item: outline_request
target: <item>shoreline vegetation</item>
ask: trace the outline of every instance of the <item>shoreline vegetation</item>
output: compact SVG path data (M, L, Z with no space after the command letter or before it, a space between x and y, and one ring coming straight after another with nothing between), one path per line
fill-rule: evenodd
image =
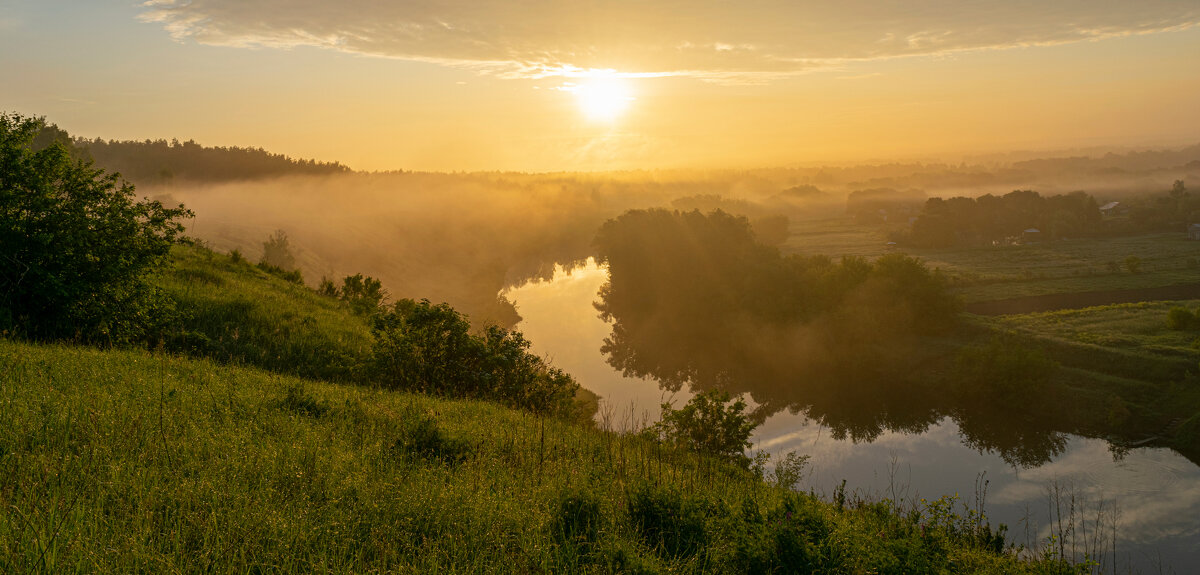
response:
M704 375L729 375L665 361L648 351L643 312L661 312L638 298L672 291L635 283L696 280L615 272L600 310L617 324L610 350L623 349L622 369L660 375L664 384L697 386L700 399L676 411L664 406L664 426L639 431L595 422L596 397L530 350L522 334L502 325L476 325L449 305L388 296L380 280L359 274L306 286L282 232L267 238L259 264L182 237L186 208L134 197L134 188L75 156L66 133L47 135L45 122L5 114L0 149L4 153L0 238L19 277L0 277L0 572L377 572L410 571L569 572L1080 573L1114 566L1117 522L1099 511L1092 528L1017 544L986 518L986 483L977 484L973 500L864 498L843 487L826 498L799 490L805 459L794 453L771 462L743 451L755 419L738 400L704 387ZM769 371L775 364L738 343L752 343L743 320L773 316L778 300L793 303L772 334L806 325L805 337L846 345L847 354L820 368L837 377L860 353L887 349L891 338L917 338L923 349L903 369L927 376L924 391L962 381L951 393L1012 408L1029 395L1073 398L1052 431L1104 436L1118 448L1160 443L1200 460L1200 394L1189 334L1195 315L1159 303L996 318L963 317L944 277L920 260L897 254L876 259L781 256L777 248L753 241L765 229L778 236L785 222L765 215L760 225L717 210L630 212L621 218L649 218L654 234L673 229L684 242L665 256L686 269L696 245L730 260L692 284L688 297L725 306L734 356ZM608 220L598 241L605 257L656 257L619 229L620 218ZM286 168L289 160L253 150L239 150L248 159ZM1093 320L1125 328L1126 339L1104 339ZM684 297L659 322L690 310ZM344 171L344 166L300 164L306 169ZM739 277L736 291L721 283L730 271ZM1175 325L1165 340L1152 326ZM900 292L905 306L883 305Z

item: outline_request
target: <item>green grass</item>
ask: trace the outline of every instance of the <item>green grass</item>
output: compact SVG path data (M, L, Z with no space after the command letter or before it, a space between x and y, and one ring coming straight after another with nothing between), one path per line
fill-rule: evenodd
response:
M811 569L831 573L972 572L1054 572L1055 563L1022 563L1011 553L995 553L996 541L971 518L943 514L950 502L914 503L899 512L889 504L850 500L840 506L772 486L751 473L698 455L665 449L646 439L534 416L483 402L455 401L311 381L250 369L139 351L107 351L0 341L0 572L705 572L765 572L773 564L789 572Z
M1181 305L1194 309L1200 301L1181 302L1147 302L988 318L973 318L973 322L988 330L1015 332L1064 367L1055 381L1070 402L1062 406L1059 415L1062 424L1077 433L1105 437L1120 442L1160 436L1159 443L1173 447L1194 461L1200 461L1200 434L1187 422L1196 420L1200 407L1200 332L1168 329L1167 324L1168 309Z
M244 261L238 261L199 246L174 246L169 265L154 281L176 300L185 317L181 331L165 343L168 350L312 378L347 381L363 379L361 369L370 350L371 336L366 320L352 313L344 302L321 296L304 286L289 282Z
M1195 309L1200 306L1200 300L1187 301L1166 301L1120 304L1079 309L1000 317L995 319L996 324L1006 328L1020 330L1074 343L1094 345L1130 351L1146 357L1189 360L1193 363L1200 362L1200 331L1174 330L1168 328L1167 315L1171 308L1179 306Z
M888 228L878 225L857 224L848 218L797 222L791 226L791 236L783 247L784 251L794 253L876 257L896 250L922 258L929 266L940 269L952 278L961 296L968 302L997 300L1024 296L1104 290L1156 287L1200 282L1200 243L1188 239L1184 233L1159 233L1130 236L1087 238L1014 246L961 247L940 249L890 248L886 245ZM1132 273L1124 267L1124 260L1131 256L1141 258L1140 273ZM1110 270L1110 262L1118 265L1117 271Z

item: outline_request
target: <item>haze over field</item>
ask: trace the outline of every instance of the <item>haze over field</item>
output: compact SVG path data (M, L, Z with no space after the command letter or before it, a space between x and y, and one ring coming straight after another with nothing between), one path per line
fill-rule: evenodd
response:
M0 75L0 109L47 116L77 136L125 139L191 137L207 145L259 146L292 156L343 162L355 169L574 171L674 167L757 167L800 163L943 157L956 162L964 154L1109 146L1176 146L1194 143L1200 124L1195 102L1200 76L1192 72L1200 52L1200 7L1190 0L1105 4L1081 1L1041 3L923 1L918 3L634 2L599 3L460 1L435 3L202 0L115 1L11 0L0 5Z
M819 573L882 572L1159 573L1200 564L1199 488L1200 452L1200 3L1196 0L1089 1L647 0L0 0L0 454L0 572L96 571Z

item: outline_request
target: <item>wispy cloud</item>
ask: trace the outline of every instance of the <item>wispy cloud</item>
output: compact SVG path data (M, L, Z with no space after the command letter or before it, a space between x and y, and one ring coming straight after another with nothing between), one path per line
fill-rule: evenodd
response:
M1040 2L930 0L883 4L869 0L841 0L822 4L752 0L735 3L719 0L695 0L683 6L674 1L616 0L600 3L575 0L532 0L516 3L505 0L417 0L404 2L299 0L150 0L143 3L142 20L162 25L174 38L215 45L285 49L306 46L469 68L482 74L524 78L567 77L586 70L620 70L626 74L692 76L715 82L760 83L857 61L1060 44L1177 30L1200 24L1200 6L1193 0L1143 0L1138 2L1098 4L1091 0Z

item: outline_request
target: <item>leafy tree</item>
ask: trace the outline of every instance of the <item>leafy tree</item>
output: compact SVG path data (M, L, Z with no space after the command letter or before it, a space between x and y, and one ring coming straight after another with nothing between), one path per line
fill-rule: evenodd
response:
M294 256L291 251L287 235L284 230L276 230L267 240L263 242L263 248L264 252L262 257L260 263L284 270L291 270L296 269L296 264Z
M539 413L567 417L573 413L573 398L579 386L569 375L548 365L545 360L528 352L530 344L521 333L494 326L487 328L481 335L471 334L468 319L445 303L433 305L427 299L419 302L404 299L373 316L373 362L377 381L386 387L417 390L443 395L491 400Z
M184 230L179 220L193 215L181 205L170 209L157 201L135 200L133 185L92 166L90 161L73 159L64 138L49 137L34 143L46 127L45 120L6 114L0 116L0 330L11 331L38 339L73 339L101 343L126 343L155 335L171 317L172 302L145 281L146 276L161 266L165 255Z
M670 403L662 404L661 419L652 429L663 441L683 446L694 451L732 460L746 468L751 461L744 453L750 446L749 437L757 425L745 414L746 404L743 399L732 400L728 392L716 388L697 394L681 409L673 409Z
M348 303L355 313L361 315L369 315L377 310L383 303L387 296L380 280L368 276L364 276L360 273L352 276L346 276L343 280L343 286L340 290L332 285L332 281L328 287L323 284L322 289L329 293L329 286L333 289L332 293Z

